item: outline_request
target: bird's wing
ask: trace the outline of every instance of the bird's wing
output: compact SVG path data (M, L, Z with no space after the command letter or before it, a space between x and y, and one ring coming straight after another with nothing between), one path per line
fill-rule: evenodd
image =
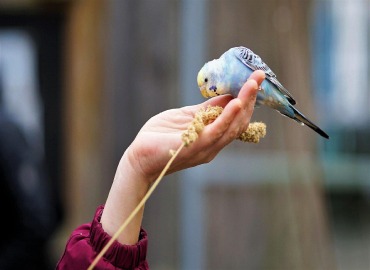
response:
M259 56L249 49L245 47L240 47L236 48L235 53L236 57L243 63L254 71L256 70L260 70L264 71L266 75L266 79L267 79L276 86L281 93L285 96L292 105L296 105L296 102L292 96L288 91L278 80L275 74L262 60Z

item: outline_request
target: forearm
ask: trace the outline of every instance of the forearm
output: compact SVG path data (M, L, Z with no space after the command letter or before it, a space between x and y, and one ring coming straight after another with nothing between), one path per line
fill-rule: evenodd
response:
M108 196L103 214L101 220L103 228L111 237L116 232L132 211L139 203L144 196L148 189L150 181L144 177L133 168L132 163L133 162L128 156L128 151L126 151L123 156L118 167L111 189ZM117 239L122 244L131 245L137 243L143 217L144 207L143 207ZM137 163L140 161L134 161Z

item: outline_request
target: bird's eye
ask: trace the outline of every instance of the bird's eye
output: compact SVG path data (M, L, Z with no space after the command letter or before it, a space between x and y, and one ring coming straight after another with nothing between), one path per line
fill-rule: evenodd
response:
M203 80L207 83L208 82L208 78L205 78L205 80Z

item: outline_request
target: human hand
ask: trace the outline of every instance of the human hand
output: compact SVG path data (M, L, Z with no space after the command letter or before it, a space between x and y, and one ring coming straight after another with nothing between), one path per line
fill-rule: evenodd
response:
M181 144L181 134L184 132L198 110L209 105L225 107L222 114L212 123L204 128L199 137L190 147L183 149L172 165L168 172L170 173L211 161L223 148L236 138L248 127L253 111L259 86L265 78L264 72L260 71L256 71L251 75L249 79L242 88L237 98L234 99L228 95L221 96L210 99L201 104L175 109L165 111L151 118L142 128L133 142L127 150L125 154L132 167L145 179L150 183L155 180L166 164L170 157L169 152L170 149L176 150Z
M254 107L259 86L266 76L263 71L255 71L244 85L236 99L229 96L218 96L198 105L169 110L161 113L148 120L124 154L118 166L114 181L106 202L104 211L102 215L101 222L104 229L111 236L117 231L139 203L147 192L149 187L162 171L170 158L169 151L178 149L182 143L181 136L193 119L194 115L203 107L210 105L224 107L223 112L214 122L206 126L199 135L198 139L188 147L184 148L174 160L168 172L169 173L209 162L227 145L247 129ZM143 207L117 239L122 244L135 244L139 234L143 213Z

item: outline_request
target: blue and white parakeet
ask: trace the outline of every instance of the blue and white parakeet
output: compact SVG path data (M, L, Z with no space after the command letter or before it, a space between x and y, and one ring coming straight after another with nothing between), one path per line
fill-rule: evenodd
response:
M330 138L327 134L311 121L308 119L293 106L297 103L288 91L278 80L274 73L262 60L259 56L249 49L245 47L234 47L227 51L218 59L213 60L205 64L199 72L197 78L197 82L201 92L204 97L211 97L226 94L230 94L236 98L240 90L253 71L257 70L261 70L265 72L266 78L261 85L261 91L258 92L256 105L265 105L274 109L286 116L293 119L298 122L306 125L325 138Z

